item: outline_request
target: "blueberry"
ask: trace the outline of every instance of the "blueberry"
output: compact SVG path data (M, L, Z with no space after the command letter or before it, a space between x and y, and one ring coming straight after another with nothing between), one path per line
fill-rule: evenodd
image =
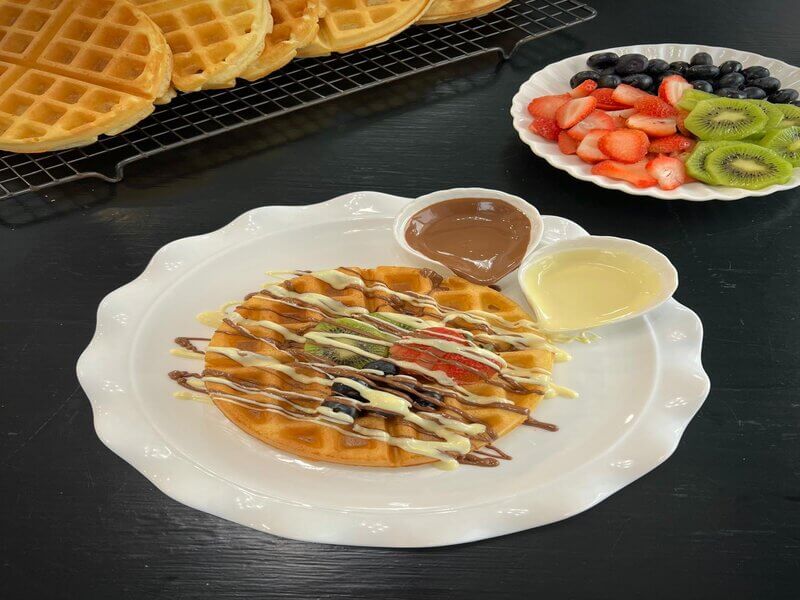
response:
M791 89L782 89L768 96L768 100L773 103L779 103L783 104L792 102L798 99L799 94L797 90Z
M608 67L612 67L616 65L619 59L618 55L612 52L596 53L589 57L586 62L589 67L597 70L604 69Z
M699 79L708 81L715 79L719 76L719 67L712 65L692 65L687 71L685 76L688 81L691 81Z
M800 107L800 100L796 100L789 103L789 104Z
M607 67L598 71L598 73L600 76L604 75L615 74L615 67L611 66L612 67Z
M332 385L333 392L346 397L363 402L367 402L362 397L358 391L346 385L339 382L334 382Z
M748 82L752 81L752 80L770 76L770 71L766 67L760 66L752 66L747 68L746 68L741 71L745 76Z
M728 60L719 65L720 73L721 75L725 75L731 73L737 73L742 71L742 65L740 62L732 60Z
M728 98L743 99L745 98L745 94L741 91L737 89L731 88L720 88L715 91L717 96Z
M676 61L669 64L669 69L676 72L676 74L680 74L684 77L687 71L690 66L688 62L682 61Z
M661 59L651 59L648 64L646 71L646 73L653 77L661 75L669 69L669 63Z
M692 82L693 88L699 90L709 93L713 93L713 88L712 84L707 81L703 80L696 80Z
M745 82L745 77L740 73L730 73L720 76L716 83L716 87L726 88L724 87L735 88L739 88L743 86Z
M623 76L646 72L649 62L648 58L641 54L626 54L621 56L615 66L615 70L618 75Z
M621 83L621 79L618 75L612 74L606 75L601 75L597 82L599 88L615 88Z
M713 60L709 53L703 52L699 52L694 55L690 60L690 64L693 66L708 66L713 65Z
M422 407L431 408L437 408L443 400L443 396L439 393L435 391L430 391L426 390L424 393L426 397L434 402L424 399L420 398L415 399L415 403Z
M336 413L342 413L347 415L354 419L358 416L359 412L360 412L358 408L347 404L342 403L332 400L326 400L321 404Z
M742 89L742 91L747 99L764 99L767 97L767 93L760 87L749 86Z
M385 375L397 375L399 371L397 367L394 363L384 360L376 360L366 364L363 368L366 369L376 370L381 372Z
M599 77L599 74L593 71L582 71L575 74L570 80L570 84L571 88L575 88L582 83L587 80L597 81Z
M629 75L622 78L622 83L630 85L639 89L645 90L649 88L653 85L653 78L647 74L641 73L636 73L638 74Z
M763 89L768 94L776 92L780 89L781 83L777 78L769 76L766 77L748 80L748 84Z

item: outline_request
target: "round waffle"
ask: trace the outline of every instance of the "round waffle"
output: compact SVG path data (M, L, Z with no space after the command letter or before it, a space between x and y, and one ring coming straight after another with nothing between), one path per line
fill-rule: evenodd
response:
M298 52L301 57L323 56L335 52L342 53L383 42L404 30L416 22L423 15L430 5L432 0L323 0L324 9L318 34L313 42Z
M131 0L154 20L164 34L174 56L173 86L180 91L187 92L233 86L236 78L260 55L264 47L265 37L272 29L272 18L270 14L269 3L265 0Z
M312 42L317 34L321 8L320 0L271 0L270 4L273 22L273 31L266 36L264 49L255 61L250 64L240 76L251 81L265 76L283 67L297 55L298 50Z
M420 24L436 24L447 23L481 16L493 11L509 3L509 0L434 0L430 7L417 23Z
M382 440L353 434L355 425L390 435L395 439L428 440L437 439L398 416L383 416L367 411L360 412L353 426L332 426L296 417L298 411L280 412L289 405L270 397L269 389L291 394L293 404L311 412L332 392L324 384L320 371L299 364L297 357L285 350L297 337L308 333L324 316L312 307L290 306L276 298L270 289L249 296L236 310L236 320L226 320L214 334L205 357L204 383L208 392L218 408L242 430L270 445L308 459L363 466L400 467L433 462L436 458L412 452ZM434 299L441 306L463 311L485 311L514 323L530 318L519 306L499 292L452 277L443 280L431 271L404 267L379 267L375 269L341 269L337 271L358 276L372 285L380 281L392 290ZM545 393L547 384L540 383L512 392L495 383L494 378L463 387L469 392L484 397L493 396L518 410L461 402L449 396L445 403L459 410L469 418L485 424L493 439L508 433L526 420L525 409L532 411ZM362 307L371 312L402 313L416 312L417 318L434 319L431 309L397 305L388 294L351 287L333 286L312 274L292 278L278 286L295 294L317 294L338 307ZM554 354L548 346L514 349L506 344L498 353L508 364L529 372L550 373ZM459 317L446 326L469 330L476 325ZM243 359L244 355L270 361L271 366L265 368ZM472 451L478 449L492 440L485 438L471 440ZM278 410L263 410L265 403ZM286 367L295 374L286 376ZM308 357L301 359L307 365Z
M0 149L17 152L41 152L90 144L101 134L114 134L129 128L154 110L154 102L168 91L172 64L169 49L161 32L143 12L120 0L1 0L0 5Z

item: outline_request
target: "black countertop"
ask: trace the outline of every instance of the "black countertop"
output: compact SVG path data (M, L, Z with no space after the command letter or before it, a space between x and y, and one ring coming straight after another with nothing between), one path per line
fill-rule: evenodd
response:
M667 202L604 190L549 167L518 141L507 114L511 96L530 74L557 59L607 46L667 41L729 46L800 64L800 3L782 0L633 2L591 1L600 14L594 20L529 44L504 64L491 57L369 91L135 164L120 185L86 182L69 186L69 202L84 209L13 230L0 227L2 397L0 401L0 597L5 598L420 598L521 598L546 593L553 598L797 598L800 593L800 442L798 283L800 189L732 203ZM677 299L698 312L705 326L704 363L713 383L711 394L670 460L598 506L562 523L478 543L430 550L386 550L315 545L272 537L194 510L170 500L101 443L94 434L89 404L75 377L75 361L93 333L96 306L104 295L138 275L156 250L171 240L217 229L247 209L267 204L307 204L363 188L409 196L466 184L500 189L529 198L542 212L570 217L594 233L632 237L667 253L682 275Z

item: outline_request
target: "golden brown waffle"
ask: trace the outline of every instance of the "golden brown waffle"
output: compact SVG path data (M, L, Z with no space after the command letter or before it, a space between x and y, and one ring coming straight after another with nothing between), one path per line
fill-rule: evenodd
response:
M271 412L256 410L222 399L221 394L231 394L238 398L264 401L261 397L231 388L221 383L206 381L206 387L218 408L232 421L246 432L270 445L308 459L365 466L396 467L431 463L434 459L409 452L381 441L356 437L314 422L302 421ZM429 272L407 267L379 267L375 269L347 269L358 273L365 281L381 281L392 289L430 295L442 305L460 310L480 310L492 312L510 321L530 318L521 308L502 294L486 287L475 285L457 277L448 278L435 288ZM208 352L205 361L206 372L221 371L229 378L325 398L330 389L315 383L303 384L275 371L243 366L221 354ZM235 309L240 314L253 321L270 320L298 333L307 330L320 318L319 314L305 309L291 308L264 297L252 296ZM365 307L372 311L395 312L384 298L367 297L360 290L349 288L338 290L311 276L306 275L289 280L285 285L294 292L315 292L335 299L349 306ZM233 347L274 357L288 365L295 362L291 356L262 341L244 335L224 322L213 336L209 346ZM524 415L496 408L468 405L448 399L449 403L480 419L501 436L516 428L526 419ZM385 431L396 437L432 439L397 417L384 418L363 412L356 421L359 425ZM509 364L525 368L540 367L550 371L554 357L550 350L537 348L499 353ZM488 382L465 387L476 394L500 396L510 399L518 406L533 410L543 396L544 388L531 393L514 394ZM271 329L249 324L246 328L257 336L283 342L283 337ZM312 376L318 374L304 367L297 367L298 372ZM312 408L318 403L297 401ZM479 448L483 443L473 443L473 449Z
M493 11L509 3L509 0L434 0L430 7L418 22L419 25L430 24L436 24L447 23L481 16Z
M273 21L273 31L266 36L264 49L255 61L250 64L240 76L251 81L265 76L283 67L297 55L298 49L308 45L315 37L317 33L321 7L320 0L271 0L270 4Z
M18 152L40 152L90 144L101 134L113 134L125 130L152 112L155 100L167 92L171 71L171 55L162 34L146 15L126 2L113 0L0 0L0 149Z
M236 79L263 50L266 34L272 30L272 20L267 0L131 0L149 15L162 30L172 51L174 59L173 85L177 90L185 92L233 86Z
M382 42L399 33L414 23L423 15L430 5L432 0L323 0L324 11L320 23L320 28L316 38L313 42L298 52L299 56L305 57L326 55L335 52L342 53Z

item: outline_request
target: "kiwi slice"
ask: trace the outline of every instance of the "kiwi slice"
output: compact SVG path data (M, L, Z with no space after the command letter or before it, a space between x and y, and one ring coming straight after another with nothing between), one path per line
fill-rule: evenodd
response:
M765 100L749 100L753 103L760 107L764 111L767 116L767 121L764 127L765 131L771 129L778 127L781 122L784 118L783 112L773 104Z
M795 126L773 130L768 132L759 143L763 146L772 150L789 162L795 167L800 167L800 126Z
M715 99L718 97L714 94L695 89L690 89L685 91L683 95L677 104L678 107L684 110L690 111L701 101L709 99Z
M792 165L773 151L767 148L747 143L737 143L718 148L708 155L705 164L706 168L713 178L722 185L755 190L788 181L792 172Z
M409 324L400 322L392 318L392 313L374 312L369 314L371 316L385 321L396 327L409 331L415 330L415 328Z
M686 161L685 166L688 174L695 179L711 185L719 185L719 182L715 180L705 167L707 156L719 148L738 143L730 141L712 141L710 142L699 142L694 149Z
M767 120L766 113L756 105L750 102L736 99L719 98L700 101L685 120L685 127L702 140L739 140L763 130Z
M331 360L337 364L344 365L360 369L375 359L337 347L318 345L311 342L306 342L303 349L308 353ZM316 325L311 331L352 334L381 339L389 340L388 336L375 327L351 318L344 317L336 319L332 322L323 322ZM339 342L359 348L363 350L382 357L389 356L389 346L346 338L338 338Z
M779 123L779 127L789 127L800 126L800 107L788 104L775 104L774 107L781 111L783 118Z

